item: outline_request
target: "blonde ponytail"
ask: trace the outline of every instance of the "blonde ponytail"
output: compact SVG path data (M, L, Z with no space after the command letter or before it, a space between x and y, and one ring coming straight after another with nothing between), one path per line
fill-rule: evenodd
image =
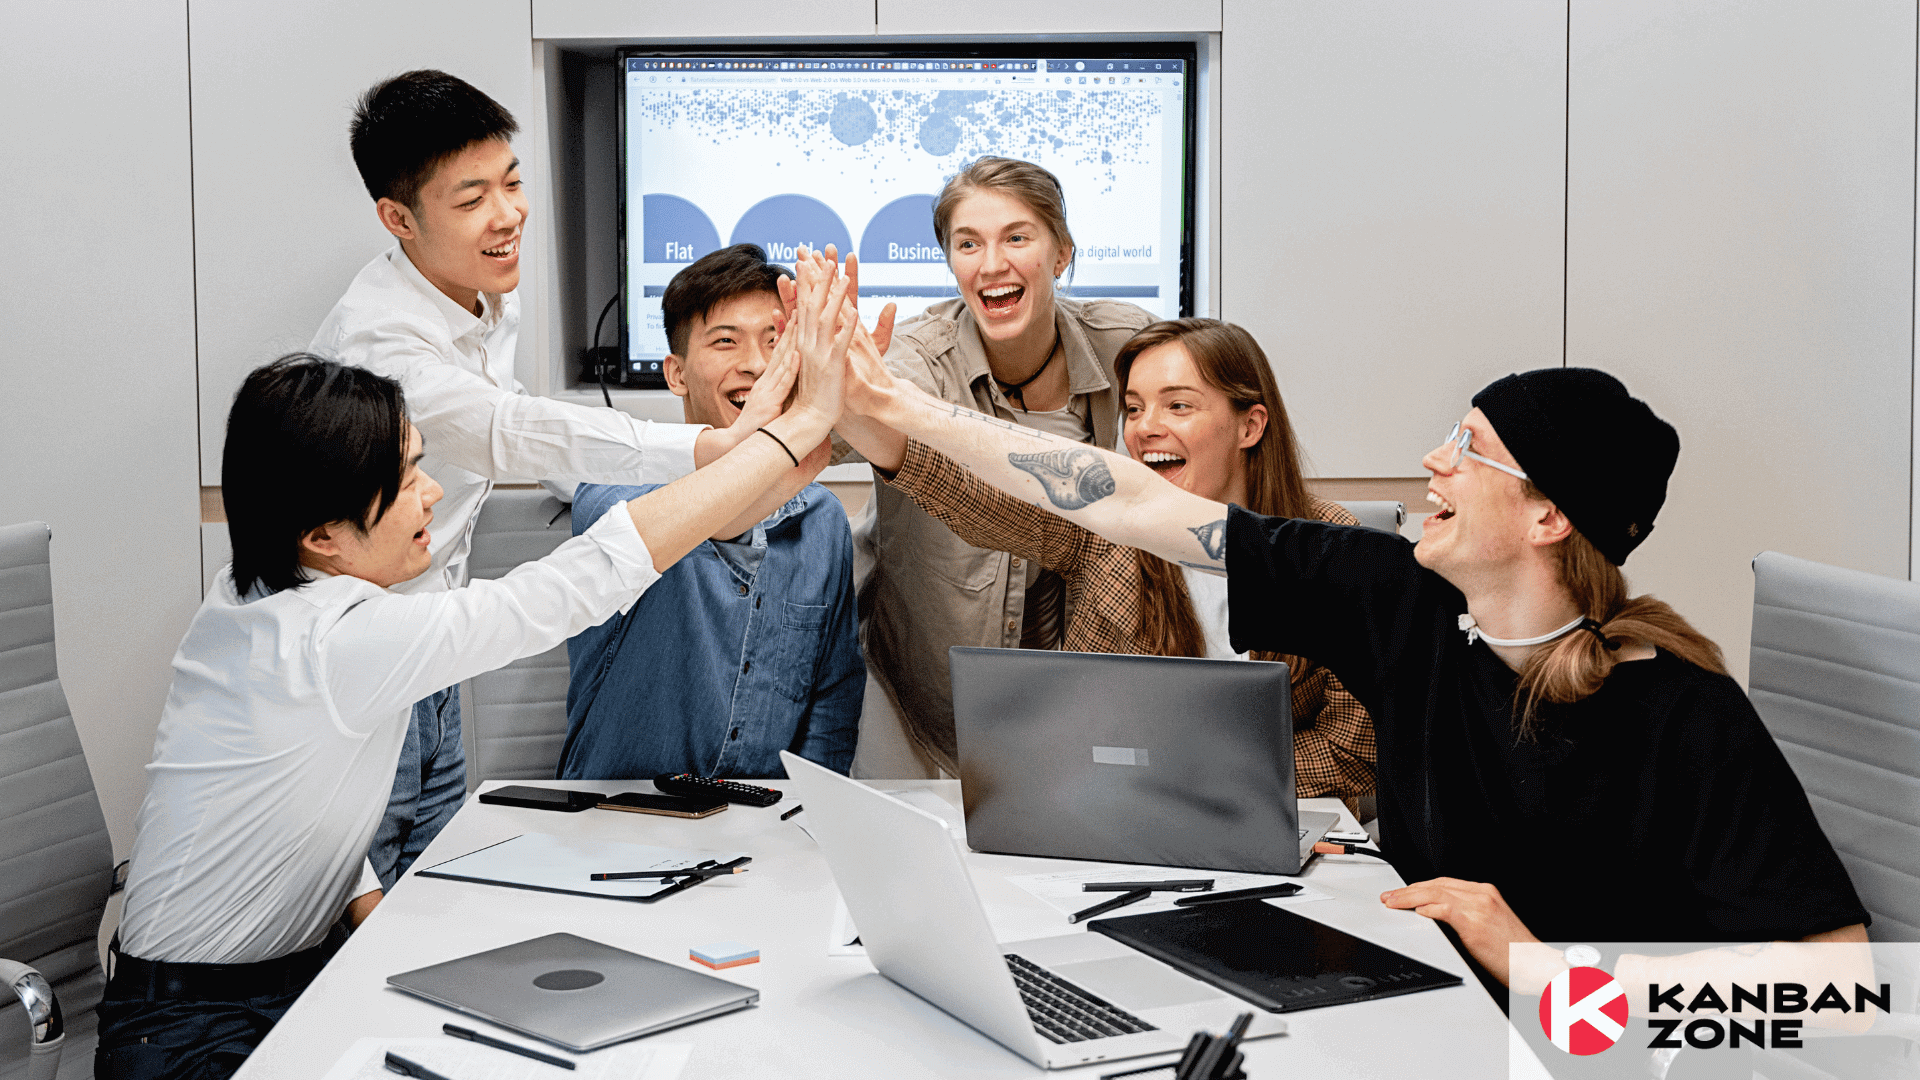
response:
M1638 642L1656 647L1716 674L1727 674L1721 649L1666 603L1651 596L1628 597L1625 576L1588 540L1576 530L1556 547L1560 579L1578 609L1599 628L1578 630L1532 653L1522 668L1516 692L1521 734L1530 738L1537 730L1539 705L1574 703L1596 693L1619 661L1618 651L1623 643Z

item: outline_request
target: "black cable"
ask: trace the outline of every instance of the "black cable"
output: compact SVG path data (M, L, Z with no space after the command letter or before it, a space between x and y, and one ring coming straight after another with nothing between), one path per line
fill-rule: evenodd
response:
M589 355L596 371L607 407L612 408L611 400L605 378L604 361L599 352L601 332L605 319L620 299L621 292L617 291L607 303L597 320Z

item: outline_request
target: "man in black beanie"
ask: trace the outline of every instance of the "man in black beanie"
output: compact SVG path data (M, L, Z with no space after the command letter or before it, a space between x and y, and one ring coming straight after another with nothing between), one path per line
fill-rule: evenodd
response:
M1630 595L1618 566L1650 535L1679 451L1678 434L1610 375L1590 369L1550 368L1502 378L1474 397L1474 408L1425 459L1433 513L1417 546L1380 531L1257 515L1190 495L1126 458L1062 441L1055 449L1070 476L1065 501L1007 460L1043 438L932 400L857 357L847 408L933 446L993 483L1114 541L1229 577L1232 648L1308 656L1328 666L1369 710L1376 724L1381 849L1409 885L1383 895L1383 903L1445 922L1497 998L1507 986L1532 994L1573 961L1546 942L1864 940L1867 915L1793 773L1712 644L1664 602ZM1628 986L1662 975L1661 961L1628 955L1614 973Z

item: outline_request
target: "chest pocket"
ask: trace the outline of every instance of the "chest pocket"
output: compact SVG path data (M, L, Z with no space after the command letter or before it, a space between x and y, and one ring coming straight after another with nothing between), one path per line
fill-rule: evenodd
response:
M914 561L939 580L973 592L981 591L993 583L996 577L998 553L968 545L949 534L945 537L931 538L914 549Z
M818 663L824 647L829 609L827 605L812 605L785 601L774 654L778 658L774 683L776 691L791 701L804 702L810 696Z

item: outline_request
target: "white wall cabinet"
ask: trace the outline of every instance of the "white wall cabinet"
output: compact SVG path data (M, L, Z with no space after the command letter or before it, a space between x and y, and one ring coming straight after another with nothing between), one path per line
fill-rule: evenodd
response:
M1290 414L1318 476L1405 477L1420 475L1419 459L1466 410L1469 396L1494 376L1561 362L1565 7L1531 0L1471 0L1442 4L1340 0L1226 0L1222 34L1221 305L1223 317L1251 329L1274 363Z
M1764 4L1614 0L1575 0L1571 14L1568 362L1611 370L1680 429L1682 454L1657 531L1628 565L1634 588L1664 597L1723 646L1739 678L1749 666L1753 555L1768 549L1899 578L1908 572L1912 434L1915 9L1913 3L1771 0Z
M99 792L116 853L127 853L175 649L200 596L188 62L186 3L117 1L85 4L0 4L0 79L11 107L4 129L14 207L9 222L11 256L0 270L0 524L44 519L50 526L59 673Z
M191 49L193 76L193 200L199 319L202 483L218 485L225 413L245 373L282 353L303 348L358 269L393 242L378 222L350 155L347 128L358 96L379 80L412 68L441 68L472 83L510 109L526 128L532 66L527 0L426 0L397 4L367 0L339 0L325 4L263 4L242 0L192 0Z

